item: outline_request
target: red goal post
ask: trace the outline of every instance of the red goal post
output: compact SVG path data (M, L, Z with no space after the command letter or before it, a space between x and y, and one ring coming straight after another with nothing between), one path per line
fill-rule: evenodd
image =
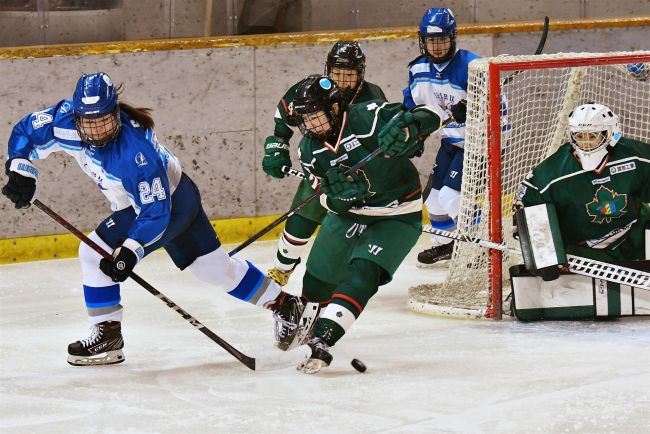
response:
M511 209L517 188L529 171L566 141L566 124L569 112L577 105L593 100L608 106L620 117L623 135L650 143L650 51L605 53L560 53L544 55L500 56L477 60L470 64L468 83L468 106L466 126L465 157L458 230L462 234L518 247L510 235ZM504 269L515 263L521 263L521 258L494 250L488 251L474 244L456 242L447 277L443 283L426 283L410 289L409 307L416 311L450 316L501 318L504 285L509 287L508 276ZM642 64L641 71L626 66Z

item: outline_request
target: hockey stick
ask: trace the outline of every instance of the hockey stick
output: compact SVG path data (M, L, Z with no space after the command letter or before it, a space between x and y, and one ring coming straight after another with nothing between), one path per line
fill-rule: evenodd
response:
M270 231L315 200L322 194L319 186L313 194L290 210L276 219L270 224L252 236L247 240L228 253L231 257ZM361 168L371 160L382 152L380 148L378 148L365 157L353 166L346 170L344 174L349 174Z
M543 51L548 34L549 30L549 17L545 15L544 22L542 31L542 35L539 43L533 55L540 55ZM523 71L516 71L509 76L504 79L501 85L506 85L510 83L518 74Z
M269 370L287 367L288 361L286 356L280 355L272 359L264 360L263 363L258 363L262 360L245 355L213 332L200 322L132 271L129 276L150 293L165 303L171 309L175 311L193 326L220 346L251 370ZM32 203L70 232L104 258L112 260L112 256L62 217L37 199ZM301 350L305 357L311 353L309 347L305 345ZM298 359L304 358L301 355Z
M282 172L291 176L298 177L298 178L307 179L306 175L302 172L296 169L294 169L288 166L282 166L281 170Z
M577 274L621 284L627 285L650 291L650 273L613 264L606 263L582 257L567 254L569 270ZM483 247L521 255L521 250L490 241L433 228L429 225L425 225L422 232L441 236L463 242L473 243Z

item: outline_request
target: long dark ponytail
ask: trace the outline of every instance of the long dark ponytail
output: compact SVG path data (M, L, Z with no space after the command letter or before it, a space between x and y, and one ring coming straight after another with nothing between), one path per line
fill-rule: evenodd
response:
M118 102L119 109L124 112L133 120L137 122L146 130L150 130L154 128L154 121L151 115L152 109L148 108L133 107L133 106L127 103L123 102ZM123 91L122 85L119 85L117 90L118 94L120 97Z

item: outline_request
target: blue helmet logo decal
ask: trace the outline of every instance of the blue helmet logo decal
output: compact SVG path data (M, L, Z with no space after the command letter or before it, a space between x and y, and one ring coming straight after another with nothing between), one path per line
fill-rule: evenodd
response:
M320 86L324 89L326 90L330 90L332 87L332 82L327 78L321 78L319 82Z

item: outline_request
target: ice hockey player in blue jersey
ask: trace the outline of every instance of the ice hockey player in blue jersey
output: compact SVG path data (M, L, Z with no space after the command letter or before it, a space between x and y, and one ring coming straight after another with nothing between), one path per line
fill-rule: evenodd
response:
M446 8L429 8L424 14L419 25L419 43L421 55L409 64L409 84L403 91L404 99L403 104L408 110L420 105L427 105L438 109L440 117L445 121L451 114L458 122L452 122L438 132L441 139L441 144L428 184L430 191L425 201L432 227L445 230L454 230L460 209L460 194L463 170L466 101L468 82L468 64L479 56L469 51L456 48L456 20L451 10ZM433 248L426 249L418 255L418 266L427 267L439 261L450 259L453 251L453 240L433 235Z
M6 170L9 180L1 191L19 208L28 208L34 196L39 172L31 161L45 158L54 151L62 151L73 157L85 173L92 178L110 202L112 212L88 237L112 254L112 260L107 260L83 243L79 246L79 257L82 265L84 295L92 331L90 337L70 344L68 348L68 362L73 365L100 365L124 362L121 326L123 308L120 302L120 285L143 258L160 247L164 247L174 263L181 270L188 268L196 278L218 286L236 298L271 309L277 314L288 317L295 300L248 261L230 257L223 248L202 207L198 188L190 178L182 172L179 160L156 139L150 109L136 108L118 100L121 87L116 87L108 76L102 72L82 75L77 84L72 100L65 99L53 106L26 116L13 129L9 142Z

